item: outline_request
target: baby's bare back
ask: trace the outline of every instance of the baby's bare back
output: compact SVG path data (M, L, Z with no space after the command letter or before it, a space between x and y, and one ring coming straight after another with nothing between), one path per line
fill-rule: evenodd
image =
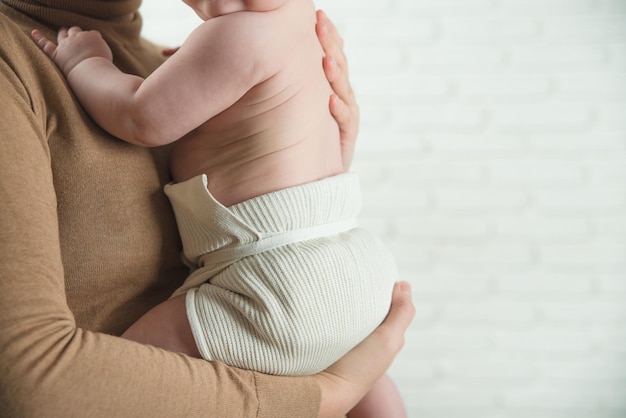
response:
M342 171L342 164L338 128L328 109L328 104L331 91L321 65L322 51L312 26L309 35L300 40L298 47L284 53L279 71L265 81L252 88L235 104L192 131L174 145L171 164L174 181L180 182L201 174L207 174L209 190L225 207L262 194L337 174Z

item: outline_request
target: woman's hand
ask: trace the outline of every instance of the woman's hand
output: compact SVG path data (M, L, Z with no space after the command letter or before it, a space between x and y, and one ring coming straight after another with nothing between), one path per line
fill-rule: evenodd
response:
M175 47L171 48L166 48L162 50L162 55L165 57L170 57L179 50L180 47Z
M390 312L384 322L368 337L342 358L326 370L314 376L321 389L321 401L318 417L323 418L334 418L345 415L367 392L370 388L385 372L404 344L404 334L414 315L415 311L411 300L409 283L400 282L395 285Z
M347 60L343 50L343 41L335 27L322 10L317 10L317 17L316 32L325 53L323 61L323 67L327 78L335 94L331 95L329 105L330 111L337 122L339 127L344 171L348 170L352 161L359 125L360 112L349 79Z

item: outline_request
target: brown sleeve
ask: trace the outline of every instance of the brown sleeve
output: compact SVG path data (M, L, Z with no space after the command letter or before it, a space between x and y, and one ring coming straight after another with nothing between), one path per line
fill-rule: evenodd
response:
M0 35L4 45L0 47L0 415L8 417L184 417L315 417L319 406L319 388L312 378L273 377L231 368L216 362L205 362L78 327L74 310L69 308L66 293L66 278L80 270L67 262L78 248L67 248L61 245L61 234L72 234L72 223L60 225L59 214L67 203L63 194L71 190L61 188L57 172L52 169L55 157L49 146L50 131L57 124L69 122L54 119L36 111L37 101L45 101L48 97L34 97L37 76L25 81L25 74L15 69L41 66L25 54L23 45L10 50L13 34L7 33L6 19L1 19ZM108 263L89 266L94 277L80 277L79 284L97 280L106 281L120 270ZM95 312L102 306L117 305L113 292L109 295L93 295L94 299L84 302ZM78 180L89 173L76 172ZM42 86L52 90L63 86ZM90 186L79 182L80 188Z

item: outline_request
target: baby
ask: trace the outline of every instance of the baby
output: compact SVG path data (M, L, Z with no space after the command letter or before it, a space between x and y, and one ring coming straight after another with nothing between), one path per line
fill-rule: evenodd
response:
M376 236L356 226L356 217L360 209L359 181L355 174L347 173L352 153L342 149L337 125L327 107L332 91L319 62L324 54L315 33L315 8L311 0L186 0L205 22L195 29L179 50L146 79L120 72L112 63L112 53L98 32L78 28L60 29L56 44L35 30L32 35L40 47L61 69L81 104L95 121L111 134L131 144L152 147L173 143L170 164L174 182L164 189L174 209L182 240L184 256L194 271L170 299L146 314L123 335L128 338L242 368L283 375L312 374L325 369L374 330L387 314L396 277L393 257ZM386 379L372 390L373 399L389 418L394 415L390 399L399 399L392 384Z

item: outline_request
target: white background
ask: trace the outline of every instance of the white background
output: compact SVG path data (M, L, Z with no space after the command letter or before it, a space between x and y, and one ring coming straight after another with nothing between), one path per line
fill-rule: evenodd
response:
M361 224L378 232L396 254L402 278L412 283L417 312L403 351L390 371L403 395L411 418L581 418L626 417L626 0L319 0L316 4L327 11L345 38L352 78L362 109L361 133L354 168L362 177L365 201ZM166 44L178 44L199 21L182 2L144 0L145 36Z

